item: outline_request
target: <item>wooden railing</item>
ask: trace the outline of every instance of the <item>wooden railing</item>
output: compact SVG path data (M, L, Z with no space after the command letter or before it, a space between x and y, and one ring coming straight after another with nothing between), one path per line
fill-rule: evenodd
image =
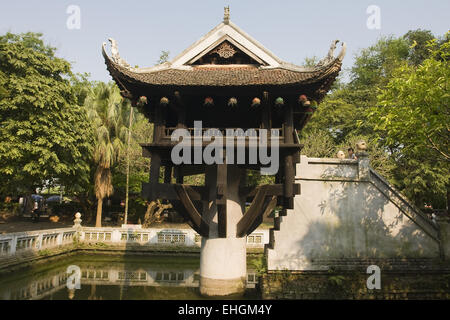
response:
M223 136L232 135L236 137L258 137L261 135L261 131L267 129L252 128L248 129L232 128L200 128L202 129L194 128L182 128L168 127L170 128L165 128L164 133L165 134L164 138L170 138L173 133L176 129L183 129L188 131L191 137L198 137L207 136L220 135L219 134ZM270 130L278 130L280 140L284 140L284 133L283 128L273 128Z

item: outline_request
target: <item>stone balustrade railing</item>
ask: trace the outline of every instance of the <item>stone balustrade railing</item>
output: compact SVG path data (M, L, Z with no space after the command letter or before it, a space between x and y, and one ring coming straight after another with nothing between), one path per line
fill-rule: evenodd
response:
M75 228L61 228L59 229L54 229L13 233L1 234L0 237L0 256L11 255L28 251L33 250L37 251L42 250L49 249L73 243L76 232Z
M76 215L75 224L72 228L64 228L14 233L0 234L0 258L27 252L38 252L42 250L55 248L67 245L72 245L76 240L80 243L102 243L115 245L128 246L138 245L147 246L176 246L197 247L201 247L201 236L191 229L175 228L143 228L138 225L124 225L121 227L105 227L101 228L87 227L82 227L81 222L80 215ZM257 229L252 234L247 237L247 248L264 248L264 246L269 240L269 229Z

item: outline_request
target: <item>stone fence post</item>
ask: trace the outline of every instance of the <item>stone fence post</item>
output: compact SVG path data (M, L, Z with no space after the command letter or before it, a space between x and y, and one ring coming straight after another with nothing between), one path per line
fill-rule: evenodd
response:
M359 180L366 181L370 180L370 164L369 155L367 152L367 146L366 142L362 141L359 141L356 146L357 147L357 151L356 156L358 160L358 176Z
M76 240L80 240L81 236L81 224L82 220L81 217L81 213L77 212L75 215L74 224L73 229L74 227L76 231L75 238Z
M74 224L73 228L77 229L81 228L81 221L82 223L81 215L78 211L75 215Z

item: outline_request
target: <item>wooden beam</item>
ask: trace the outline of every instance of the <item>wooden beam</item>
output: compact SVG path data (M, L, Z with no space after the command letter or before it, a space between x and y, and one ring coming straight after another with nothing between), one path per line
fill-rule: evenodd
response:
M237 237L242 237L246 236L248 231L258 217L258 215L262 214L263 212L264 201L266 196L267 188L266 186L261 186L258 190L256 195L251 204L249 209L245 213L238 223L237 225L236 234Z
M178 195L179 199L186 210L190 221L194 224L199 231L199 234L204 237L209 237L209 226L199 213L190 198L184 186L185 185L180 185L177 184L173 186Z
M263 222L263 218L268 216L275 208L277 204L277 196L272 196L269 200L265 207L265 209L263 213L259 215L258 216L247 232L246 235L250 235L254 230L256 230L259 225Z
M179 200L178 194L175 189L175 185L181 185L183 184L162 184L152 185L149 183L142 183L142 191L143 197L150 201L158 199L175 200ZM206 199L206 188L203 186L199 186L183 185L187 192L192 201L201 201Z
M205 173L205 165L182 165L184 166L180 167L180 172L181 172L183 176L190 176L194 175L201 174Z
M270 185L263 185L267 188L266 194L267 196L271 195L280 196L284 194L283 188L283 184L274 184ZM252 198L256 195L258 190L263 186L259 186L257 187L244 187L240 188L240 195L247 198Z

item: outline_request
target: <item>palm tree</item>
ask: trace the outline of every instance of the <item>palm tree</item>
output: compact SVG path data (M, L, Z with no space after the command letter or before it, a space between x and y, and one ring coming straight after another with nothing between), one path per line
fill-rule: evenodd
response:
M127 109L129 102L122 99L120 95L118 87L111 83L107 84L99 82L93 87L86 103L89 118L92 122L94 127L95 133L94 160L97 166L95 173L95 194L98 202L97 206L96 227L101 227L103 199L112 195L113 191L111 168L115 165L123 149L128 130L124 123L124 109Z

